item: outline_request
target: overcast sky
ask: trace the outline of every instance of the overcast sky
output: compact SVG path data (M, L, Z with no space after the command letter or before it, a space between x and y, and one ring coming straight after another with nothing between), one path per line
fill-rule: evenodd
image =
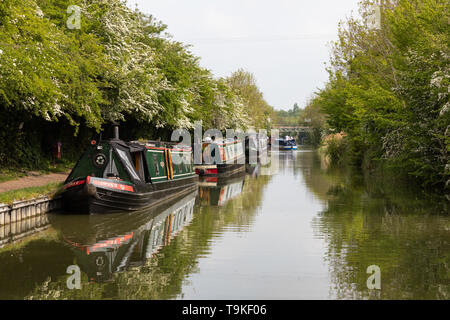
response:
M303 108L306 101L317 88L321 88L328 78L324 65L329 59L330 49L329 42L337 39L338 22L357 10L357 0L186 0L127 0L131 8L137 5L141 11L153 15L168 26L168 31L175 40L192 45L191 51L201 58L200 63L217 77L229 76L233 71L242 68L254 74L267 102L277 109L290 109L296 101Z

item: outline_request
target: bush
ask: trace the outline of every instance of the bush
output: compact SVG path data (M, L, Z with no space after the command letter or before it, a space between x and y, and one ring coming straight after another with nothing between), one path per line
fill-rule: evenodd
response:
M337 134L331 134L327 136L323 139L323 143L321 148L323 152L328 159L329 165L340 165L344 163L347 156L349 144L347 135L344 133L339 133Z

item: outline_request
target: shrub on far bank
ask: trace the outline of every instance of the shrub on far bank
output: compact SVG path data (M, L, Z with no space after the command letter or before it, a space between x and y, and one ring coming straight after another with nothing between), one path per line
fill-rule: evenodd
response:
M342 132L341 133L331 134L328 135L323 138L321 146L319 149L320 154L324 156L325 163L329 166L341 165L344 163L348 148L348 138L346 133Z

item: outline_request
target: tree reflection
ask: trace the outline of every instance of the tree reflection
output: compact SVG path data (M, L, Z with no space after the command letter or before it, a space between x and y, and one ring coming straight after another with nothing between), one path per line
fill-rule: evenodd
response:
M331 278L330 296L340 299L449 299L450 249L449 237L450 223L448 212L448 203L431 199L421 195L420 191L400 181L388 181L384 178L358 175L350 169L327 169L322 166L319 158L313 154L302 157L301 161L309 161L312 166L302 166L311 168L312 172L304 172L307 187L324 202L325 209L313 220L313 226L317 237L323 238L328 244L327 253L325 259L329 265ZM367 269L371 264L381 267L381 290L368 290L366 283L368 278Z

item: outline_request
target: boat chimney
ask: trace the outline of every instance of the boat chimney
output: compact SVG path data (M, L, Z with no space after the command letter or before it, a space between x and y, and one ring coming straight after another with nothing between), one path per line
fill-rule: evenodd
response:
M115 139L119 139L119 127L116 123L114 126L114 137Z

